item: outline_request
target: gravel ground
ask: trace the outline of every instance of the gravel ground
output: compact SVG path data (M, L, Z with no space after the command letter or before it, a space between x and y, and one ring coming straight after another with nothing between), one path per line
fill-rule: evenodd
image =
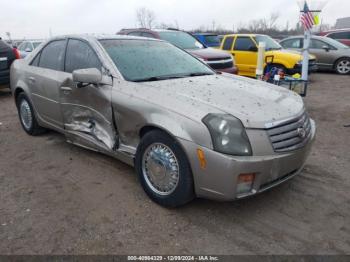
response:
M255 197L230 203L221 203L199 199L179 209L165 209L151 202L140 187L133 169L115 159L68 144L62 135L53 132L37 137L30 137L22 131L12 97L5 91L0 92L0 254L214 254L350 254L350 126L350 93L349 76L340 76L332 74L316 74L305 102L308 109L318 126L318 134L312 153L302 174L277 188Z

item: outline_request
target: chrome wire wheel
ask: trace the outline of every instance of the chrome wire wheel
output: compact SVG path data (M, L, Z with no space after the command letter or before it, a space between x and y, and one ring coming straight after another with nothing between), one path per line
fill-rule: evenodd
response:
M153 143L145 150L142 159L142 174L146 182L149 187L153 192L163 196L169 195L175 191L179 182L179 164L177 159L173 151L169 147L164 144L160 143Z
M340 61L337 64L336 68L338 73L343 74L348 74L350 71L350 60L345 59Z
M31 109L29 104L26 99L22 99L20 103L20 118L23 125L26 130L30 130L33 124L33 117Z

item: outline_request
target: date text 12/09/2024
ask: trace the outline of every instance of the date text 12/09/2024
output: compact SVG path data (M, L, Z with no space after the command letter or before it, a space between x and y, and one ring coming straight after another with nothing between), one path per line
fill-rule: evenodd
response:
M219 261L219 258L216 256L212 256L204 255L202 256L128 256L128 261Z

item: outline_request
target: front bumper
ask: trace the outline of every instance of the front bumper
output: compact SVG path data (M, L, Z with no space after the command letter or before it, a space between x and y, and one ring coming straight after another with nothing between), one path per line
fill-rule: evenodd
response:
M293 66L295 67L291 69L287 69L287 73L288 75L292 75L297 73L301 74L302 72L302 65L297 64L297 65ZM309 74L314 73L318 71L318 67L316 63L311 63L313 64L309 64L309 66L308 70Z
M180 142L185 150L191 165L195 186L195 191L197 196L216 200L229 201L246 197L260 193L280 184L288 180L301 172L304 166L311 149L315 137L316 129L314 122L312 120L312 134L307 144L303 147L297 150L286 153L273 153L272 155L262 156L240 157L225 155L214 151L210 149L201 147L194 143L180 139ZM248 174L255 173L256 175L251 191L243 194L236 194L238 176L241 174ZM205 169L201 169L197 154L198 147L204 151L207 164Z

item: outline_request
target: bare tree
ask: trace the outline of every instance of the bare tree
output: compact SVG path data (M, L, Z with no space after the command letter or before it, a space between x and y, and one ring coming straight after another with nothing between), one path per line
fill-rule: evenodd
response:
M137 22L140 27L145 28L152 29L154 26L156 17L154 12L144 7L143 7L136 9L136 14Z

